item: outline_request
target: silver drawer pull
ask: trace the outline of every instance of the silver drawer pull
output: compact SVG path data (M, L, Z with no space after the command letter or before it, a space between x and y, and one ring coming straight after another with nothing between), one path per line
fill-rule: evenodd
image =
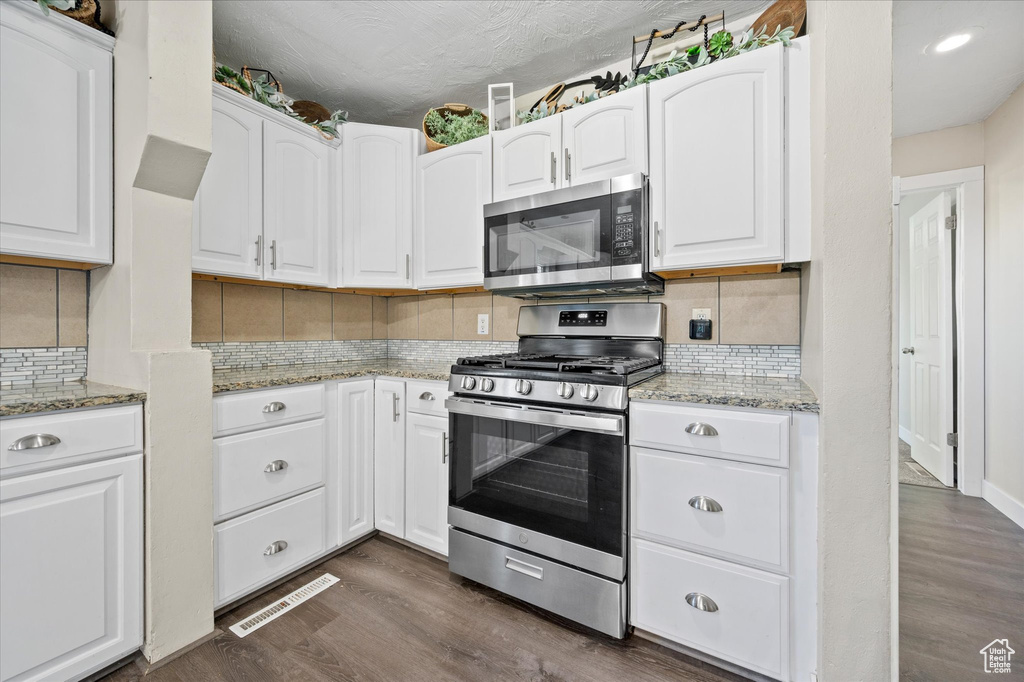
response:
M426 390L425 392L421 393L419 397L420 400L429 401L434 401L435 399L434 395Z
M693 592L686 595L685 598L686 602L691 606L696 609L707 612L717 612L719 609L718 605L708 596L697 592Z
M703 495L699 495L691 498L688 502L689 506L697 510L707 512L723 512L723 507L717 501L709 497Z
M14 441L7 449L11 451L16 451L41 448L57 445L63 442L57 437L50 434L32 434L20 438Z
M272 543L264 550L263 555L266 556L271 556L281 552L288 548L288 544L286 541L280 540Z
M280 471L285 469L288 467L288 463L283 460L274 460L267 465L264 470L265 473L271 473Z
M265 413L270 413L282 411L287 407L283 402L278 401L274 401L264 406L262 411Z
M694 422L685 427L685 432L693 435L704 436L719 436L719 431L709 424L698 422Z
M526 563L510 557L506 556L506 568L539 580L543 580L543 568Z

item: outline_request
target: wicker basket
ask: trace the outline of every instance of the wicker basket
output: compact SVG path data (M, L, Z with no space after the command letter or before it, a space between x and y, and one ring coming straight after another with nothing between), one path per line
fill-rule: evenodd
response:
M446 112L459 116L468 116L474 111L473 108L463 104L453 103L447 103L442 106L434 108L430 111L436 111L443 116ZM443 149L449 146L437 142L432 139L427 129L426 120L426 114L421 125L426 141L427 152ZM487 115L483 114L485 125L487 122Z
M292 110L310 124L329 120L331 116L330 111L325 107L317 102L305 100L295 100L292 105Z
M74 8L66 10L53 9L57 12L98 30L109 35L113 35L112 31L101 23L101 9L99 0L76 0Z

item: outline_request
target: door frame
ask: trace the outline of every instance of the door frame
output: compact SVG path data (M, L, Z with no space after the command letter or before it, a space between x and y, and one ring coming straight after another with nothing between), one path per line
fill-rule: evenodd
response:
M893 319L899 321L899 260L900 256L899 207L902 195L952 189L957 192L957 225L953 237L956 253L954 267L957 359L956 376L957 382L955 431L958 435L957 458L957 488L965 495L981 497L985 462L984 319L984 165L966 168L907 177L893 176L893 257L894 285ZM899 325L892 326L893 360L893 391L898 392L899 358ZM898 480L898 458L893 456L893 480Z

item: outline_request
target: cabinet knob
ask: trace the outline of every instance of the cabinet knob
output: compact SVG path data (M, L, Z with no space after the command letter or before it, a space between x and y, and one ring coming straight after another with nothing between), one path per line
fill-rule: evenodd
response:
M707 512L723 512L723 507L717 501L709 497L703 495L699 495L691 498L688 502L689 506L697 510Z
M686 602L692 607L699 610L707 612L717 612L719 608L715 601L706 595L698 592L691 592L685 596Z
M698 422L694 422L685 427L685 432L693 435L704 436L719 436L719 431L709 424Z
M264 470L265 473L271 473L281 471L288 467L288 463L283 460L274 460L267 465Z
M274 401L264 406L262 411L265 413L272 413L282 411L286 409L286 405L282 402L278 401Z
M56 445L62 443L61 439L51 434L32 434L20 438L14 441L7 449L11 451L16 451L42 448Z
M271 556L283 551L288 548L288 543L282 539L271 543L263 552L263 556Z

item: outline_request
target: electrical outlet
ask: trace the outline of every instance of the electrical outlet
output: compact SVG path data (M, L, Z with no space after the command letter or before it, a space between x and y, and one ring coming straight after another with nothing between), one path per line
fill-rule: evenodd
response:
M703 308L693 308L692 311L692 315L691 319L702 320L710 320L711 309Z
M489 314L478 314L477 333L481 335L485 335L489 334Z

